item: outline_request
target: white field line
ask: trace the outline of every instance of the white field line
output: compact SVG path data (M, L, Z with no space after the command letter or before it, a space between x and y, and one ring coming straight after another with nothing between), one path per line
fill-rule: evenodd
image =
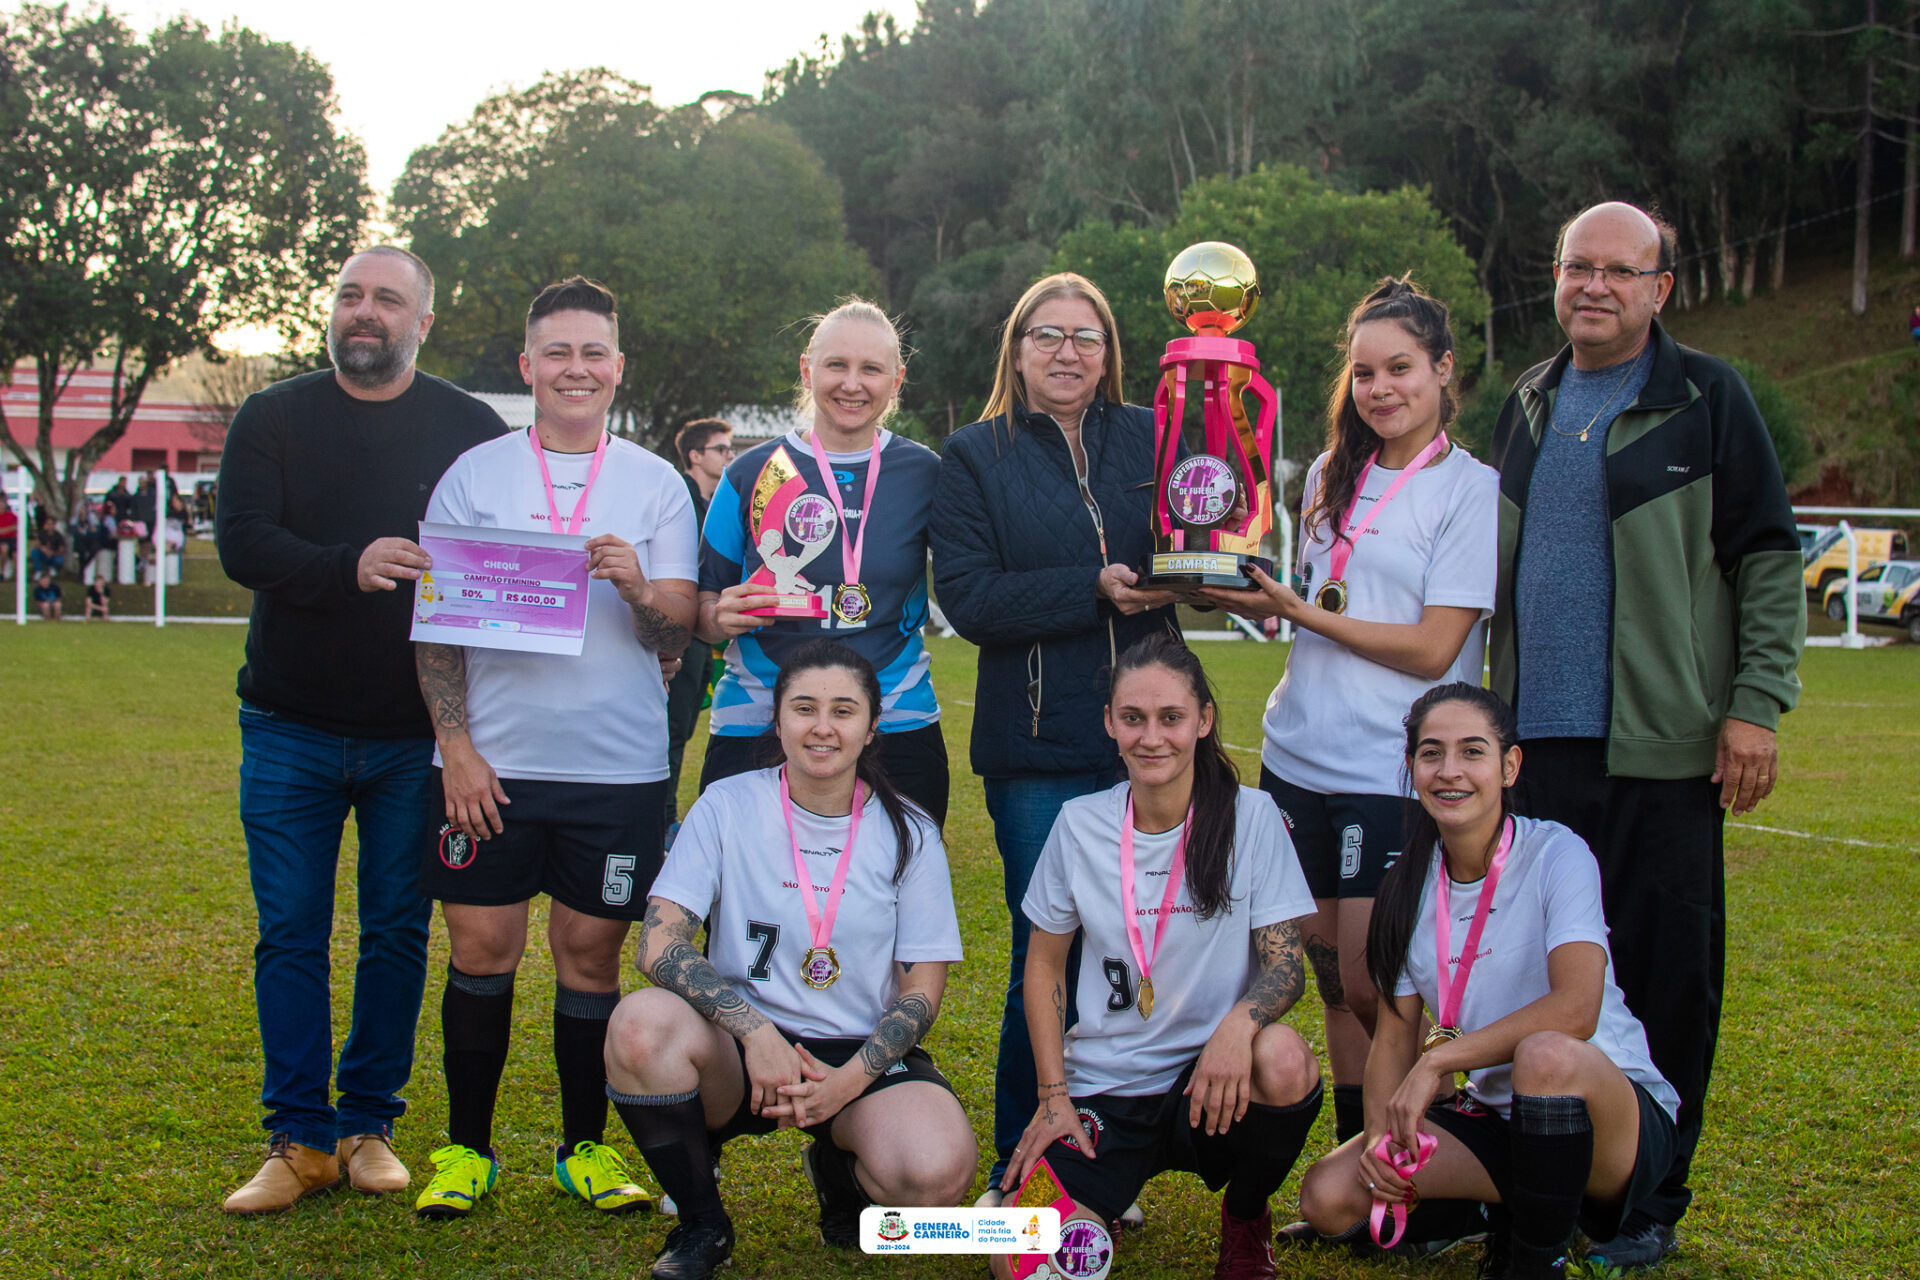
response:
M1727 826L1792 837L1860 847L1880 849L1898 849L1906 846L1786 829L1758 824L1728 820Z

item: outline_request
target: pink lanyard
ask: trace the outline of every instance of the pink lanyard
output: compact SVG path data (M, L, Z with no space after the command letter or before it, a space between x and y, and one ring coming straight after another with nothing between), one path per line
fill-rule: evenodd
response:
M1329 552L1329 581L1343 581L1348 563L1357 544L1358 537L1365 532L1403 486L1437 456L1448 448L1448 438L1442 430L1399 475L1375 503L1365 519L1357 525L1351 523L1366 482L1379 456L1379 449L1375 450L1363 467L1355 486L1354 494L1344 518L1345 539L1336 534Z
M603 430L596 447L587 480L565 529L568 535L577 534L585 515L588 497L602 467L609 442L608 434ZM550 513L550 531L559 531L562 522L558 510L549 469L537 437L537 427L529 427L528 438L539 465Z
M803 901L813 948L826 948L831 938L861 820L864 797L863 784L856 778L853 791L848 836L836 864L823 913L811 885L810 874L798 844L785 766L781 770L779 791L782 809L789 836L797 883Z
M859 585L865 535L871 524L871 506L881 469L882 435L877 427L869 455L868 470L861 511L861 525L857 539L850 535L846 528L846 518L839 494L839 488L825 450L819 440L817 427L808 430L808 440L816 463L841 526L843 584Z
M1141 928L1136 917L1134 838L1134 808L1132 792L1129 787L1119 844L1122 906L1129 942L1144 984L1150 989L1152 967L1171 917L1170 909L1183 881L1186 843L1192 817L1191 805L1182 825L1155 928L1152 954L1147 953Z
M1450 945L1450 889L1444 851L1435 858L1435 919L1438 1007L1435 1011L1440 1028L1458 1031L1461 1004L1500 877L1514 839L1515 823L1509 816L1479 892L1474 915L1455 974L1449 979L1448 968Z
M1429 1161L1438 1144L1435 1137L1420 1131L1416 1136L1416 1152L1396 1147L1391 1135L1383 1135L1374 1150L1375 1156L1408 1181ZM1370 1233L1375 1244L1387 1249L1393 1248L1404 1234L1410 1205L1400 1202L1390 1203L1376 1199L1371 1206L1369 1219ZM1390 1211L1395 1226L1390 1238L1382 1239L1384 1225Z

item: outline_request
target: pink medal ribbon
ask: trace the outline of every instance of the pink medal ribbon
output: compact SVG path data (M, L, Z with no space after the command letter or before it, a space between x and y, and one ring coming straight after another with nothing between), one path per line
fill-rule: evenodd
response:
M864 785L855 778L847 839L837 860L823 912L815 897L805 859L799 847L793 819L793 809L785 766L781 768L779 792L783 815L788 830L797 883L804 905L812 944L802 958L801 977L811 988L823 990L833 985L840 973L840 966L833 948L829 945L860 825L864 798Z
M1450 947L1450 888L1444 852L1435 859L1435 921L1438 1007L1435 1011L1437 1024L1422 1046L1422 1053L1460 1035L1459 1020L1462 1001L1501 874L1511 848L1515 832L1515 821L1510 817L1505 821L1499 843L1492 857L1477 898L1474 916L1454 975L1450 979L1448 971Z
M1170 920L1172 907L1184 878L1185 846L1193 812L1190 806L1181 828L1155 928L1152 953L1146 951L1142 930L1136 917L1133 795L1130 787L1126 802L1119 844L1122 906L1130 946L1141 976L1136 1006L1143 1020L1150 1018L1154 1002L1151 970Z
M603 430L595 450L586 483L565 527L565 532L570 535L577 534L584 519L589 495L603 464L609 442L608 434ZM559 532L562 523L556 503L553 483L543 449L538 440L537 426L528 428L528 438L539 465L550 513L550 531Z
M1445 432L1441 431L1402 471L1373 506L1366 517L1357 524L1352 523L1362 492L1380 453L1377 448L1364 465L1356 482L1353 498L1341 522L1345 535L1343 539L1337 530L1329 551L1328 577L1316 597L1316 603L1332 612L1344 613L1347 602L1345 573L1359 536L1367 530L1406 483L1450 446Z
M833 591L829 606L834 615L850 625L864 620L871 608L871 598L860 577L865 537L871 523L871 507L881 469L882 433L877 426L868 459L868 470L861 510L861 525L857 538L851 536L846 527L846 516L832 468L815 427L808 430L808 443L839 522L843 567L842 584Z
M1391 1135L1384 1135L1374 1149L1374 1156L1393 1169L1396 1174L1409 1181L1428 1161L1437 1148L1437 1138L1422 1132L1416 1134L1416 1151L1409 1151L1396 1145ZM1410 1205L1402 1202L1391 1203L1375 1199L1372 1204L1369 1217L1370 1234L1375 1244L1390 1250L1404 1235ZM1394 1225L1391 1237L1383 1240L1383 1228L1390 1213Z

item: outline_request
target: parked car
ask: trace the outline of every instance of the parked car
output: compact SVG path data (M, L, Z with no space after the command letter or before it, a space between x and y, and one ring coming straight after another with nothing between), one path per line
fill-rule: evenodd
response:
M1812 545L1803 552L1805 588L1812 597L1823 600L1834 581L1844 581L1848 571L1848 549L1846 541L1837 528L1830 528L1818 534ZM1864 577L1864 570L1889 560L1905 558L1909 553L1907 536L1903 531L1884 528L1855 528L1854 533L1857 545L1857 566Z
M1858 622L1905 627L1911 640L1920 645L1920 560L1888 560L1861 573L1854 583L1854 602ZM1828 587L1824 597L1824 609L1828 617L1843 622L1847 615L1847 585L1844 577Z

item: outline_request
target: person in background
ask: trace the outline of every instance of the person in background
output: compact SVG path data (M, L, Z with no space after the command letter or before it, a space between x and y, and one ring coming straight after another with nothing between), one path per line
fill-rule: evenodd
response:
M105 620L110 620L110 607L111 587L108 575L99 572L86 589L86 601L85 618L89 620L95 617Z
M50 568L38 572L32 584L32 599L42 619L52 621L60 620L63 615L63 591Z
M249 397L236 414L222 452L217 550L227 575L254 593L245 660L238 679L241 756L239 805L259 923L253 975L265 1064L262 1092L269 1151L258 1173L223 1205L229 1214L275 1213L346 1178L370 1194L403 1190L410 1175L391 1150L393 1122L403 1114L425 974L430 904L416 889L420 847L431 834L432 729L413 669L411 585L432 562L413 540L435 484L458 455L505 429L497 413L453 385L415 370L415 357L433 322L433 280L427 265L405 250L379 245L348 258L335 283L326 340L334 368L283 380ZM330 949L342 826L351 812L357 823L358 956L352 987L350 1024L334 1070Z
M1170 594L1139 589L1134 569L1152 552L1153 411L1123 402L1120 344L1107 301L1092 281L1064 272L1038 281L1017 301L1002 331L995 380L983 420L960 429L944 443L931 528L936 594L951 625L979 648L971 752L972 769L981 776L1001 862L1012 944L995 1079L995 1160L982 1206L996 1205L1009 1156L1030 1115L1036 1081L1022 996L1030 925L1021 907L1034 866L1063 803L1113 786L1121 763L1112 739L1093 731L1107 702L1109 671L1119 655L1150 633L1176 630Z
M677 799L685 748L697 726L699 712L707 697L713 677L715 647L695 639L668 684L668 760L671 784L667 811L669 848L678 825ZM695 514L697 528L703 526L710 501L734 452L731 440L732 425L714 417L690 422L675 437L675 448Z

